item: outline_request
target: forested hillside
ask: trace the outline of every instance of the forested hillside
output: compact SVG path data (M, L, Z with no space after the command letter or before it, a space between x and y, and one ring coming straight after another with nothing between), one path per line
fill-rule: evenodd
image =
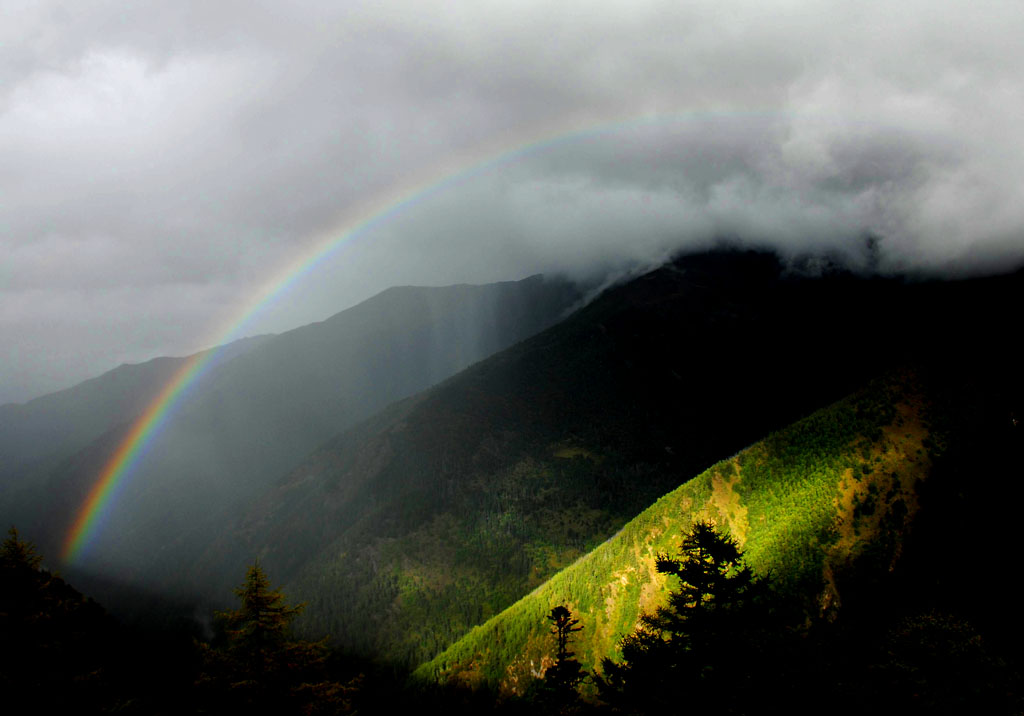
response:
M572 643L588 699L611 659L625 659L621 640L666 600L679 581L659 570L697 520L709 520L735 541L788 616L781 630L756 621L752 632L777 634L737 661L721 650L708 658L715 676L700 682L737 696L728 708L744 710L757 698L807 711L827 701L852 714L889 697L903 706L983 703L998 713L1017 704L1015 644L1024 624L1013 604L1012 548L1021 498L1021 378L1012 361L1013 311L1022 276L939 283L859 277L840 271L812 277L788 270L771 254L723 250L681 258L649 274L610 289L564 321L336 435L255 497L239 518L208 527L200 550L181 550L202 531L193 528L160 545L145 568L187 560L168 590L151 592L88 578L74 584L121 596L113 611L143 613L144 634L124 633L92 661L69 632L76 656L47 679L55 683L101 674L87 702L158 704L160 689L174 690L184 710L274 700L337 711L428 703L448 713L527 707L546 712L572 706L572 689L552 690L548 678L559 659L550 631L552 608L562 605L581 627ZM232 604L231 592L247 572L261 597L278 604L265 575L305 609L284 611L273 654L248 649L239 629L208 616ZM20 559L31 567L4 574L18 583L37 585L44 610L62 609L47 596L52 576L33 559ZM164 654L167 672L135 685L137 665L117 650L122 642L128 652ZM653 713L669 693L634 702L635 688L618 691L630 710ZM237 690L254 668L275 685ZM102 635L115 627L97 616L88 633ZM416 687L401 687L402 673L418 666ZM690 702L706 706L719 703L705 693ZM291 619L307 643L283 630ZM120 532L128 549L136 533Z
M948 284L860 278L840 271L812 277L786 271L775 255L725 250L688 256L607 292L564 322L461 373L432 390L394 406L322 446L214 541L201 562L209 578L236 573L256 555L309 607L299 624L311 633L328 633L347 649L409 666L426 661L613 535L652 502L723 458L852 391L872 376L922 357L953 361L958 354L942 348L949 340L969 345L989 334L1020 277ZM877 496L855 495L867 505Z
M321 322L264 339L207 371L181 396L123 485L82 564L68 565L83 579L99 571L165 594L194 584L186 576L217 528L317 445L357 421L553 323L580 297L576 289L564 280L536 277L484 286L396 287ZM85 498L119 445L134 425L133 403L125 408L120 421L71 455L56 454L48 470L33 477L31 493L8 519L31 528L45 553L56 555ZM167 377L160 373L146 390L161 389Z
M584 669L595 670L604 657L615 655L618 641L633 630L641 614L665 605L669 582L654 567L659 554L673 554L694 522L707 519L738 542L755 574L772 575L776 587L816 618L839 612L843 596L841 584L854 567L865 572L886 573L899 559L900 545L918 509L918 486L929 476L935 445L944 439L930 428L930 407L914 374L904 373L873 381L868 387L721 461L658 500L614 536L505 611L466 636L417 672L420 677L487 685L522 694L552 660L553 650L544 616L553 604L566 604L586 628L576 636L575 651Z
M883 703L894 711L1017 713L1021 707L1019 642L1024 634L1024 619L1007 596L1015 590L1014 561L1024 448L1018 415L1024 402L1024 379L1012 366L994 364L989 354L950 352L914 371L900 371L722 461L658 501L627 525L620 533L417 670L418 680L490 689L531 699L547 690L548 670L559 662L550 628L550 609L564 604L581 627L571 647L588 676L581 689L590 699L629 695L627 712L658 713L685 693L689 705L747 712L765 708L815 713L826 702L836 713L863 713ZM671 650L637 650L636 635L652 628L650 619L682 585L665 570L665 557L675 557L696 522L708 520L734 539L770 597L764 604L737 602L713 621L694 620L694 629L720 630L716 648L695 644L687 657L697 669L670 678ZM635 662L625 691L609 676L628 653Z

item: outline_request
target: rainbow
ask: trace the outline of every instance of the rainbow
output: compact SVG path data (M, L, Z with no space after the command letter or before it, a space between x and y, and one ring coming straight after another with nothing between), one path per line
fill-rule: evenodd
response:
M542 132L543 138L525 142L502 142L503 149L492 146L479 149L470 156L457 156L440 167L434 166L417 179L411 180L349 213L363 218L346 222L323 238L315 240L288 265L269 279L260 287L235 320L215 331L208 345L221 346L240 336L242 332L265 307L279 300L318 266L342 248L371 233L382 224L454 186L465 183L481 174L560 144L606 134L629 126L701 117L712 119L726 115L772 113L704 110L670 115L650 115L604 122L587 128L566 131L564 126ZM216 347L190 357L164 386L136 419L101 469L65 536L61 557L66 564L79 559L112 510L116 495L191 386L204 372L220 349Z

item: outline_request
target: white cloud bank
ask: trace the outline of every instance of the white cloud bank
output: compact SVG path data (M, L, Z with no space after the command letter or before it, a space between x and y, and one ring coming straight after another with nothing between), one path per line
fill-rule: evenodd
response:
M567 135L445 187L354 241L251 327L273 331L323 317L392 284L499 280L542 270L586 271L650 258L727 233L793 250L843 246L871 231L882 237L882 268L970 272L1018 265L1024 258L1024 8L1008 2L502 2L82 2L3 2L0 44L0 401L18 400L80 380L119 363L200 349L283 264L363 217L364 207L531 141Z

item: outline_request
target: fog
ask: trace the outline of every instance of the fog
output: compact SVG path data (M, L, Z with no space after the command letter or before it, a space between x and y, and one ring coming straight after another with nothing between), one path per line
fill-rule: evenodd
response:
M128 362L195 351L216 341L282 267L338 239L338 249L245 325L248 333L276 332L325 318L392 285L498 281L544 272L594 279L726 236L791 254L829 251L864 266L864 236L879 236L877 269L957 275L1005 270L1024 262L1024 150L1023 11L1011 3L749 2L447 3L83 2L3 3L0 55L0 403L25 400Z

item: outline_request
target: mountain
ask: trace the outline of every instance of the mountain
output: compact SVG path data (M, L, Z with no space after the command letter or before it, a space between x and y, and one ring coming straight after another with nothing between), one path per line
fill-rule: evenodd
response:
M437 288L395 287L324 321L266 338L211 370L188 393L130 475L80 569L105 570L137 582L162 585L192 562L214 526L327 438L393 402L425 388L462 368L551 324L581 296L567 281L537 277L482 286L461 285ZM130 429L141 401L126 403L117 424L50 469L45 480L35 479L33 535L45 553L57 554L59 542L99 472ZM151 395L177 363L162 360L139 397Z
M586 670L596 669L603 657L616 654L617 642L636 627L641 614L666 605L668 581L654 566L658 554L674 555L695 520L709 520L738 541L755 573L769 575L816 616L839 613L846 579L855 571L885 573L899 560L901 543L919 509L919 488L929 476L937 448L945 436L930 427L934 410L918 377L908 372L887 377L719 462L655 502L611 538L498 615L472 631L417 672L420 678L494 687L509 693L523 693L554 657L546 615L553 605L566 604L584 626L572 648Z
M312 634L328 633L345 648L410 666L430 659L609 538L654 501L718 461L847 394L893 366L937 362L962 375L967 346L995 346L1007 336L1009 308L1021 287L1021 275L950 283L859 277L839 270L811 277L789 269L773 254L724 249L682 257L650 273L609 290L559 324L468 369L432 389L394 405L325 443L269 490L212 542L197 566L204 581L224 593L254 557L298 599L307 602L304 627Z
M638 278L613 286L559 323L557 318L580 294L566 283L536 279L494 287L396 288L329 321L266 340L210 371L126 482L84 564L68 568L113 593L163 611L174 597L197 596L221 605L255 558L292 599L307 602L301 629L317 639L326 633L350 654L420 669L419 677L522 692L551 660L545 615L553 604L567 603L586 625L574 648L588 666L610 653L641 612L665 599L665 585L652 567L653 554L674 551L693 517L711 518L741 542L754 569L769 573L811 620L833 625L812 635L829 646L803 655L824 656L804 685L829 672L819 693L841 701L874 679L855 704L862 712L895 676L910 703L923 673L903 657L967 647L975 668L998 667L999 679L967 679L965 692L1003 682L1024 626L1015 604L1014 554L1024 483L1021 479L1023 382L1013 355L1023 274L950 282L859 276L815 262L786 264L768 252L721 249L678 258ZM50 519L53 541L132 421L127 419L60 463L37 488L35 507ZM455 373L476 349L501 343L518 325L541 331ZM417 394L413 385L435 380L447 370L454 375ZM205 610L188 604L165 624Z
M657 555L676 555L694 520L710 520L745 549L746 563L774 586L798 630L788 636L779 622L770 627L775 646L723 644L726 671L718 674L719 682L747 689L748 707L814 713L825 703L840 713L863 713L883 702L899 712L1019 712L1020 639L1024 636L1024 616L1013 601L1019 579L1015 568L1020 506L1024 500L1024 433L1017 418L1024 399L1024 377L1010 364L995 365L977 354L975 359L933 361L916 370L895 370L843 399L721 461L655 502L613 537L416 670L415 682L488 688L507 695L531 694L555 659L555 648L547 615L553 606L566 604L581 626L570 647L586 670L602 672L602 658L623 659L619 641L639 626L639 616L665 604L677 581L657 572ZM693 694L716 703L729 700L721 693ZM687 694L669 683L661 696ZM775 647L777 663L764 661Z
M132 416L140 413L178 368L194 356L181 357L160 357L138 364L125 364L99 376L66 389L19 404L0 404L0 485L6 486L20 475L44 472ZM214 364L224 363L272 338L265 335L245 338L215 349Z

